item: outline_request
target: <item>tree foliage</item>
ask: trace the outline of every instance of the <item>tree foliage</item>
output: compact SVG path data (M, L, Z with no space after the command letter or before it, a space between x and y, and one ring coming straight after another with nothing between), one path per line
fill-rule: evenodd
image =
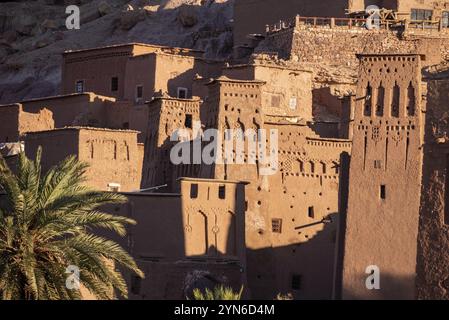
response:
M41 170L41 148L34 161L27 158L23 152L19 156L15 175L0 155L0 194L0 231L0 299L25 299L30 300L81 299L80 290L69 289L66 285L67 275L66 270L69 265L77 266L80 271L79 279L82 286L99 299L113 299L115 292L127 298L127 286L121 272L115 269L129 270L143 278L142 273L131 256L115 242L95 234L96 230L106 229L124 237L126 224L136 224L131 219L102 212L100 208L107 204L118 204L127 201L124 196L114 193L92 190L84 184L87 165L70 156L43 174Z
M194 289L193 294L195 300L241 300L243 290L243 286L239 292L234 292L232 288L228 287L224 287L223 285L220 285L211 290L207 288L203 291L199 289Z

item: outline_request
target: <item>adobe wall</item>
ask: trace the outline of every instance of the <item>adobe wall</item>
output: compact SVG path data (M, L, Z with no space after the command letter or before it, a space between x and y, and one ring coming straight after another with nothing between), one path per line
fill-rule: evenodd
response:
M88 184L101 190L108 190L108 183L116 183L120 184L120 191L132 191L140 189L141 173L139 166L140 161L139 157L140 153L137 144L137 131L94 130L85 130L81 129L79 136L79 159L86 162L90 165L87 171L87 175L91 178Z
M241 263L242 268L246 268L245 235L245 213L246 209L245 200L245 185L242 183L237 183L230 181L188 179L181 179L182 210L183 214L185 253L187 257L204 256L219 258L228 258L238 259ZM192 192L196 189L197 194L196 198Z
M39 145L43 148L42 164L43 170L47 170L51 167L70 155L76 155L80 161L88 162L89 166L86 172L87 178L86 184L94 188L101 190L108 190L109 183L115 183L120 184L120 191L131 191L139 189L141 174L139 166L140 162L137 142L137 132L133 131L121 131L104 129L84 128L68 128L64 129L57 129L49 131L31 132L25 135L25 149L28 157L34 158Z
M271 64L262 60L255 60L254 64L233 66L224 69L222 74L232 79L249 80L259 80L267 82L263 87L262 94L262 107L265 114L275 115L296 116L308 121L312 120L312 93L311 89L312 85L312 72L298 69L291 69Z
M173 262L180 259L187 258L236 259L241 261L241 266L245 267L245 231L244 227L245 205L245 187L244 183L229 181L209 180L190 178L182 178L178 181L180 193L168 193L164 194L152 193L123 193L128 197L128 202L122 205L108 206L107 210L115 214L129 217L137 221L136 225L129 227L129 234L132 240L129 249L134 256L146 259L154 259Z
M129 299L134 300L186 300L186 295L191 291L187 289L201 288L204 292L205 287L212 289L218 284L213 281L209 281L208 277L212 277L222 284L226 286L232 287L235 292L239 292L244 281L244 275L239 264L232 262L216 262L212 263L207 260L203 260L199 258L197 261L185 260L180 260L175 263L171 263L138 259L137 262L142 271L147 275L145 279L140 280L135 277L128 277ZM197 276L203 274L203 276Z
M297 14L304 16L316 16L345 17L345 8L349 8L349 0L343 0L322 1L304 0L284 0L280 3L275 0L236 0L234 4L234 45L243 45L246 41L245 37L249 34L258 33L263 35L266 24L272 24L289 18Z
M19 140L19 118L20 108L21 108L20 104L13 104L11 105L6 105L0 106L0 117L2 123L0 127L0 142L15 142Z
M206 271L227 285L231 285L238 291L242 285L246 286L245 236L244 232L245 198L244 184L228 181L216 181L196 179L181 179L180 184L180 194L125 193L129 201L122 205L109 206L105 209L111 213L136 219L137 224L129 227L127 238L117 239L136 259L146 276L143 281L127 275L129 285L131 299L185 299L184 293L186 282L191 274ZM219 193L219 187L224 187L224 193ZM191 190L193 185L196 191Z
M201 116L206 128L219 128L222 135L225 129L278 129L279 139L279 169L274 175L266 176L261 174L262 165L250 164L246 156L243 164L218 164L211 168L212 178L245 180L250 182L246 189L246 199L248 206L245 223L248 269L248 282L254 299L272 299L279 293L291 293L297 299L330 299L332 295L333 275L333 262L335 258L335 241L338 222L340 159L343 153L350 153L351 145L349 140L331 139L322 139L311 130L299 117L285 116L271 116L264 113L261 107L264 82L235 80L222 77L209 85L209 96L201 110ZM301 278L300 288L292 288L293 276ZM281 232L272 229L275 222L281 222ZM323 223L323 218L330 218L329 223ZM248 155L247 144L245 146L246 155ZM249 143L249 136L244 143ZM227 141L223 135L222 141Z
M152 100L148 105L149 110L148 123L148 129L146 133L144 162L142 175L142 187L152 187L167 184L171 188L174 184L173 166L170 160L170 152L171 148L176 142L170 141L171 136L177 129L185 129L192 133L192 129L186 127L187 114L191 116L192 123L200 120L200 105L201 101L197 98L193 99L179 99L164 97Z
M67 94L76 92L76 82L80 80L84 80L84 91L88 91L103 95L119 98L123 97L124 93L125 76L126 66L129 57L133 55L134 45L124 45L122 46L113 46L106 48L101 48L90 50L84 50L72 52L64 52L63 59L61 89L61 94ZM111 89L111 77L118 77L118 91L114 92Z
M134 193L124 193L128 199L128 203L112 206L108 206L106 210L111 213L131 218L137 221L137 224L128 227L128 234L126 238L119 239L128 252L137 258L154 259L162 259L168 261L173 261L185 256L184 239L184 233L182 221L182 204L180 194Z
M447 54L449 47L447 43L448 33L424 34L419 34L419 30L410 32L404 37L393 31L383 30L368 30L364 28L349 28L345 26L336 26L334 28L315 26L300 25L270 34L259 46L255 51L275 51L279 53L279 57L295 61L319 64L350 67L355 70L358 65L356 54L363 53L417 53L426 55L426 60L422 62L424 66L440 63Z
M433 20L438 20L441 16L441 10L449 10L449 1L445 0L436 1L434 0L341 0L324 1L298 0L284 0L280 3L274 0L236 0L234 6L234 45L237 46L243 45L249 41L245 38L249 34L263 34L265 26L277 23L281 20L286 20L297 14L304 17L326 17L345 18L345 9L352 11L362 11L369 5L376 5L380 8L392 9L401 13L400 18L405 18L410 19L411 9L429 9L434 10ZM254 12L259 12L255 16Z
M19 133L49 130L55 128L61 128L67 126L91 126L106 127L105 110L107 103L114 102L115 98L100 96L93 93L84 93L82 94L75 94L63 96L59 96L30 100L21 102L22 110L19 115Z
M139 131L138 136L138 142L142 144L145 140L146 134L148 127L148 105L144 104L135 105L132 101L118 101L114 102L107 102L105 109L105 122L107 128L116 129L129 129Z
M332 299L333 263L335 258L336 234L339 221L339 201L340 159L343 154L348 154L351 149L351 141L336 139L324 139L317 137L305 126L278 123L273 118L264 128L279 129L279 171L276 175L265 178L260 176L253 194L248 187L248 194L252 197L249 206L247 223L252 232L247 231L247 237L252 246L259 249L248 255L248 262L252 256L254 265L261 264L265 258L272 262L272 269L254 269L255 276L250 272L249 282L266 297L275 294L273 288L283 293L291 292L296 299ZM301 290L291 290L292 275L301 275ZM276 233L271 230L272 219L282 219L282 233ZM276 280L272 289L261 281L272 278ZM271 253L265 247L273 247ZM323 219L330 219L324 224Z
M345 244L343 249L343 299L416 299L415 281L416 271L418 224L421 191L423 126L422 111L425 107L422 97L421 67L420 56L414 55L367 55L360 57L359 81L356 96L352 99L355 112L353 126L354 133L349 176L349 192L345 234ZM365 273L367 267L375 265L380 269L380 290L368 290L365 282L369 275Z
M191 99L193 90L192 83L196 76L208 78L217 76L221 73L222 63L217 61L209 61L199 58L187 56L164 53L154 53L133 57L129 59L126 70L126 76L125 93L124 98L131 101L135 101L136 97L136 88L139 84L143 86L143 94L142 103L150 100L154 95L161 96L164 92L173 97L177 97L177 91L178 87L187 88L188 92L187 97ZM146 73L141 71L146 69Z
M41 163L43 172L49 170L50 168L71 155L78 155L79 147L79 139L78 130L72 129L74 130L64 130L44 131L37 133L29 133L24 135L23 137L25 144L25 153L28 158L35 159L37 149L40 145L42 148L42 158Z
M136 85L143 85L143 97L141 102L143 103L150 100L153 96L155 91L156 65L157 54L147 54L144 55L133 57L127 61L125 75L126 80L124 86L124 98L133 102L135 102L136 96Z
M427 80L428 91L427 96L427 103L425 137L423 174L418 243L417 278L416 283L418 299L449 299L449 176L449 147L448 143L449 121L447 111L447 105L449 97L449 80Z

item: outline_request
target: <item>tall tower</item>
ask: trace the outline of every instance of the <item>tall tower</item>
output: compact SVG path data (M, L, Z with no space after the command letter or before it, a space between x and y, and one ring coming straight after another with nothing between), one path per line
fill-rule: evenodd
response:
M421 85L421 55L360 55L359 79L356 96L353 100L354 113L353 132L353 146L350 166L348 204L345 239L343 254L342 297L346 299L415 299L415 281L418 225L421 187L422 163L422 147L423 131ZM380 282L375 282L378 273Z

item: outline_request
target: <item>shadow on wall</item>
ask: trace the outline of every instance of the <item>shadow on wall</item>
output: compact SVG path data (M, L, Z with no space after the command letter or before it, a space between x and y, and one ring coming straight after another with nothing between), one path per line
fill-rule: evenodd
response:
M333 222L324 223L324 228L315 234L305 235L307 241L286 246L265 248L257 250L247 249L247 262L253 261L252 265L248 264L248 283L252 294L251 299L274 299L279 294L285 295L291 294L294 299L323 299L328 300L332 298L332 287L334 274L333 270L335 255L322 255L336 246L336 235L339 218L337 213L332 213L326 218ZM296 227L298 233L307 234L307 229L321 222Z
M244 260L242 254L244 250L244 235L239 233L242 226L238 227L244 218L237 215L243 215L240 201L236 206L231 206L227 209L234 213L230 216L226 216L222 209L226 207L222 204L211 205L197 200L207 196L210 192L200 186L198 193L198 198L192 199L188 195L170 194L126 194L129 200L126 204L108 207L107 211L115 214L129 217L137 221L137 225L129 227L127 239L110 235L114 240L119 242L137 261L146 276L143 280L129 274L126 279L129 285L131 299L184 299L191 296L193 289L198 288L203 289L207 288L212 289L218 284L229 286L238 292L242 285L246 288ZM237 198L244 199L244 193Z
M401 299L400 297L410 296L410 289L413 289L413 285L409 285L415 281L414 277L409 277L397 276L390 274L384 274L381 269L380 274L380 290L373 289L373 290L366 289L366 293L355 293L347 289L343 289L343 298L346 300L392 300ZM360 274L359 277L361 283L365 283L366 280L369 275L367 274Z
M422 193L418 237L418 252L416 285L418 299L449 299L449 270L448 266L449 256L449 208L449 156L447 146L449 127L449 115L446 107L449 96L449 83L446 70L442 74L446 79L428 81L427 106L425 124Z

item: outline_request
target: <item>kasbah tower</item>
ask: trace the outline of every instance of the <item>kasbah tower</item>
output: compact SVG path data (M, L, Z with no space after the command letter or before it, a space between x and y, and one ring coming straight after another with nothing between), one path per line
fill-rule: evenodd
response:
M235 0L232 27L234 43L226 59L208 56L201 50L156 45L149 43L125 43L63 52L60 96L34 98L0 105L0 145L7 162L14 166L20 149L33 158L39 145L43 148L42 165L47 169L68 155L74 155L91 165L85 183L100 190L123 193L128 199L127 203L106 208L109 212L133 218L138 224L130 228L127 239L116 239L135 259L147 276L144 280L126 274L130 299L184 299L192 288L224 284L238 290L244 286L244 299L274 299L278 294L295 299L449 299L449 0L327 0ZM220 151L236 137L225 134L227 130L265 130L266 135L244 136L244 152L240 164L195 162L173 163L170 156L172 148L185 146L195 159L196 146L195 126L198 122L202 129L219 129ZM274 169L250 160L249 145L271 140L270 131L276 132L278 164ZM367 29L365 9L369 4L382 8L379 28ZM191 135L180 142L171 140L172 134L181 128ZM235 146L228 155L235 159L237 151Z
M381 290L370 290L368 298L386 298L406 294L405 298L413 298L413 280L415 272L421 186L423 130L422 112L425 102L422 98L421 63L419 55L364 55L360 57L359 79L356 94L351 101L354 105L354 129L350 168L348 205L346 231L345 256L343 268L344 299L366 294L365 275L361 271L369 266L377 266L382 272Z

